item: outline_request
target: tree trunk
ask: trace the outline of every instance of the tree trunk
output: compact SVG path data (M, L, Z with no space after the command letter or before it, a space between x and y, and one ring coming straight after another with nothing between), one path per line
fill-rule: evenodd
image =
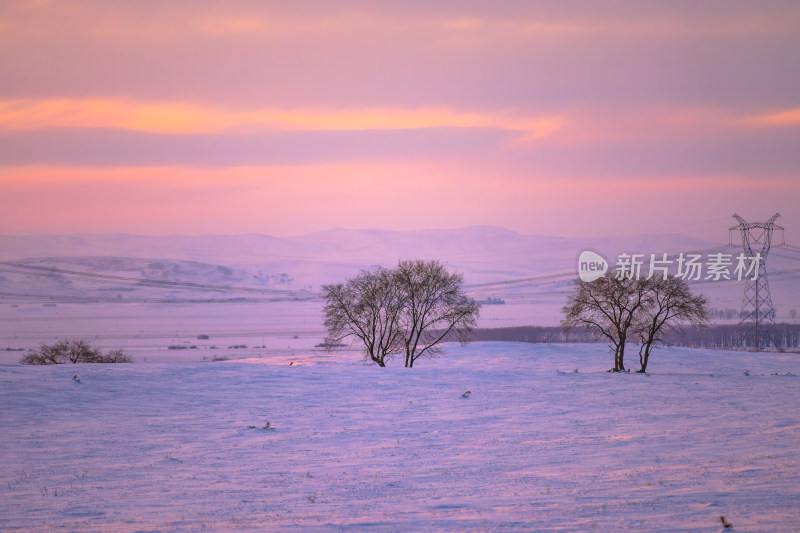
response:
M639 372L644 372L644 370L647 365L642 354L642 351L647 344L642 344L641 348L639 348L639 370L636 371Z
M625 372L624 363L624 344L620 344L620 345L616 347L615 354L613 372Z
M641 369L637 372L643 373L647 370L646 369L648 363L649 357L652 341L649 341L646 345L643 357L641 361Z

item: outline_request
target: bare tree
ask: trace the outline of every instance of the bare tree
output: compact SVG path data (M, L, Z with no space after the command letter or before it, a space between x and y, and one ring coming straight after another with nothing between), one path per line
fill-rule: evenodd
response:
M445 352L440 344L446 336L455 333L460 343L466 343L470 332L476 325L480 310L480 304L465 295L462 288L463 278L460 274L451 273L438 261L413 260L400 262L395 272L395 281L405 300L405 307L402 316L402 328L404 336L405 367L413 367L415 361L423 356L431 357Z
M324 309L324 323L328 333L325 343L330 347L349 336L363 342L365 359L383 366L394 355L405 352L405 367L413 367L415 361L423 356L431 356L445 352L440 344L454 334L461 343L466 342L468 334L477 322L480 305L462 292L463 277L449 273L438 261L400 261L397 268L392 270L362 271L354 278L342 284L323 285L323 296L326 302Z
M563 309L565 316L561 326L566 330L581 326L598 331L610 341L610 346L614 351L614 366L612 370L616 372L625 371L624 362L624 353L629 334L633 332L632 326L637 323L643 307L647 305L648 293L646 280L624 278L620 279L609 274L589 283L581 280L576 281L575 291L569 295L567 302Z
M664 278L653 278L647 281L647 290L648 298L639 322L636 326L642 343L639 352L640 368L638 372L645 372L654 343L660 343L664 341L662 335L668 331L678 330L682 324L701 325L708 321L709 315L706 298L701 295L694 295L685 280L672 276Z
M400 327L400 321L405 299L394 280L394 272L384 269L376 271L363 270L354 278L343 284L327 285L323 286L323 297L326 302L324 309L324 324L328 331L326 345L331 346L349 337L359 339L364 345L365 360L369 360L383 367L388 359L401 350L403 337Z

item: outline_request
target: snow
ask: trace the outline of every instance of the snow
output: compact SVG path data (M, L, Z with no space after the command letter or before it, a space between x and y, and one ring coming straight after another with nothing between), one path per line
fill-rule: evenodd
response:
M495 343L448 346L448 354L406 370L395 360L386 368L363 365L357 353L285 355L219 363L157 363L122 365L0 366L0 531L57 530L150 531L154 530L475 531L719 531L721 514L739 531L792 531L800 519L800 463L796 460L800 435L800 361L797 354L731 352L672 348L655 352L649 375L606 373L612 358L605 346ZM269 422L272 429L248 429Z
M135 362L197 362L218 357L233 358L269 356L313 351L313 347L323 341L325 334L321 321L321 302L279 302L270 304L240 303L167 305L153 304L59 304L55 307L45 307L35 304L20 304L18 308L0 305L0 320L6 327L0 331L0 363L17 363L28 349L37 349L40 343L49 344L63 338L86 339L103 350L122 349L133 357ZM248 349L228 349L237 345L247 345ZM169 346L182 346L188 349L170 350ZM206 334L210 339L197 339Z

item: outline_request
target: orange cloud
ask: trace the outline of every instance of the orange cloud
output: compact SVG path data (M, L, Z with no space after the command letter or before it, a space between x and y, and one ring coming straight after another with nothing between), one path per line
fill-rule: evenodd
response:
M790 109L774 113L766 113L743 118L741 113L731 109L711 107L692 106L688 107L664 106L653 106L644 108L609 111L583 108L571 110L562 114L558 128L552 131L551 140L558 144L570 146L583 146L602 143L616 143L642 139L657 140L701 138L710 138L733 129L784 127L800 125L800 108Z
M572 146L622 142L633 139L662 139L712 136L732 128L786 127L800 124L800 108L743 117L729 109L705 107L674 107L664 106L612 112L588 108L579 108L546 115L521 114L512 110L478 111L457 110L444 107L407 109L393 108L353 109L236 109L178 102L159 102L113 99L18 99L0 101L0 129L19 131L53 128L113 128L160 134L187 134L228 132L398 130L429 128L487 128L517 133L510 147L520 147L546 138L557 144Z
M37 100L22 99L0 101L0 128L11 130L27 130L49 128L120 128L143 132L169 134L190 133L205 133L236 130L322 130L326 131L433 128L438 127L461 128L493 128L519 132L526 139L538 139L559 129L563 124L563 119L556 116L529 117L519 115L509 111L490 113L456 111L444 108L412 109L320 110L284 110L272 109L232 110L182 103L142 102L106 99L63 99Z
M800 108L794 108L773 113L757 115L745 118L740 121L743 124L753 127L780 127L800 125Z
M702 107L684 107L657 106L643 108L620 110L605 110L586 108L576 108L563 113L558 118L557 126L550 131L549 140L561 146L585 146L598 144L627 142L633 140L653 140L682 139L712 136L730 127L732 119L731 111L722 109Z

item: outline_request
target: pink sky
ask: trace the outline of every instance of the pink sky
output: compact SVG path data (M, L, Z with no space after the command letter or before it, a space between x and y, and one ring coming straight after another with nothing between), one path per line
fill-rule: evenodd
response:
M651 232L677 232L724 241L735 211L750 220L763 220L780 210L789 241L800 242L800 78L795 51L800 50L800 7L794 2L563 3L559 2L76 2L21 1L0 3L0 233L122 232L147 234L258 233L287 236L335 227L405 229L498 225L523 233L586 236Z

